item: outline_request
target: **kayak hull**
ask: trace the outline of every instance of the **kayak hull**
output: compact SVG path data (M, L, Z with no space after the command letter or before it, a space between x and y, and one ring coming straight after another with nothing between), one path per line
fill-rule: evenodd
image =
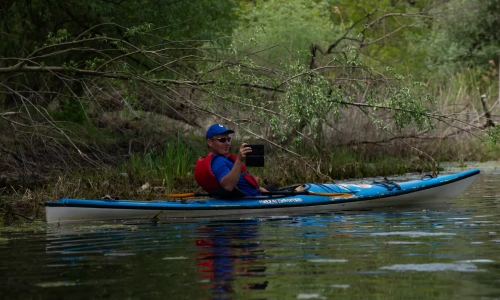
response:
M454 198L472 184L479 174L479 169L454 174L398 183L390 182L367 184L307 184L305 190L297 193L307 193L292 195L247 197L236 199L205 199L201 198L184 201L164 201L100 200L94 200L63 198L57 201L45 203L46 219L48 223L63 223L85 221L137 219L188 218L203 218L237 216L249 216L282 215L334 211L365 210L411 206L420 207L433 207Z

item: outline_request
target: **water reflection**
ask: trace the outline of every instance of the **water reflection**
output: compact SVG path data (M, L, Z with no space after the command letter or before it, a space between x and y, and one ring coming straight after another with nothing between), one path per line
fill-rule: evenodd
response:
M264 290L268 285L268 281L264 279L265 275L266 266L259 263L258 259L264 257L264 250L259 248L260 244L256 239L261 235L258 233L259 221L255 219L247 220L223 221L214 221L196 229L197 238L195 242L200 251L196 257L197 265L200 279L208 284L200 286L203 289L209 289L212 293L215 299L221 296L228 296L235 293L235 290L239 288L245 290ZM252 278L251 280L242 282L235 286L235 280L240 277Z
M0 294L2 299L228 299L366 299L370 298L397 299L497 299L500 292L498 283L500 264L498 253L500 246L500 201L498 185L500 177L482 175L474 185L462 195L453 200L451 209L428 210L412 208L402 211L331 213L302 216L227 221L217 220L192 221L180 220L175 223L143 224L138 223L90 224L51 228L31 228L24 231L0 232Z

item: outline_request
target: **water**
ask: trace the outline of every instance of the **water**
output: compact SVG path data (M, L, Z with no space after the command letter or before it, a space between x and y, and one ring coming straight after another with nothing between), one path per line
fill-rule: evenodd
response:
M210 220L195 223L151 224L95 223L57 228L38 224L12 229L3 228L0 234L0 299L334 299L500 299L500 173L495 170L484 171L471 187L451 202L449 208L438 210L412 210L404 212L365 212L345 214L328 214L256 219Z

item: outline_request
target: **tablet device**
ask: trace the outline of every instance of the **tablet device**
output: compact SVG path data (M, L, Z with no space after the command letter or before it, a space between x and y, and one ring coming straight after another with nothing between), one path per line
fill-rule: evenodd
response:
M245 146L247 147L251 147L252 148L252 152L248 153L246 156L246 160L245 165L249 167L263 167L264 165L264 145L258 144L249 144Z

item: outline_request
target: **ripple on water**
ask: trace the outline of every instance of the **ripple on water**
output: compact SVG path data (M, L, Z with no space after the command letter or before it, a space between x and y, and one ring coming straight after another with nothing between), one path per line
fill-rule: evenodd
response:
M381 299L492 299L500 295L498 257L500 242L500 202L491 195L498 195L498 182L500 177L482 174L475 184L451 203L451 208L444 210L423 210L335 213L299 217L281 216L258 219L244 219L225 221L212 220L171 224L93 225L51 229L33 234L0 232L0 274L8 274L10 280L0 280L0 293L4 299L57 299L69 294L74 299L208 299L364 299L374 295Z
M484 271L477 268L476 265L468 263L431 263L427 264L400 264L389 266L382 267L379 269L383 269L401 272L407 271L430 272L450 271L465 272L473 272Z
M348 262L348 260L346 259L311 259L307 261L309 262L316 263L341 263Z
M369 235L374 236L392 236L396 235L401 236L418 237L437 236L453 236L457 234L455 233L435 232L412 231L398 231L396 232L388 232L372 233Z

